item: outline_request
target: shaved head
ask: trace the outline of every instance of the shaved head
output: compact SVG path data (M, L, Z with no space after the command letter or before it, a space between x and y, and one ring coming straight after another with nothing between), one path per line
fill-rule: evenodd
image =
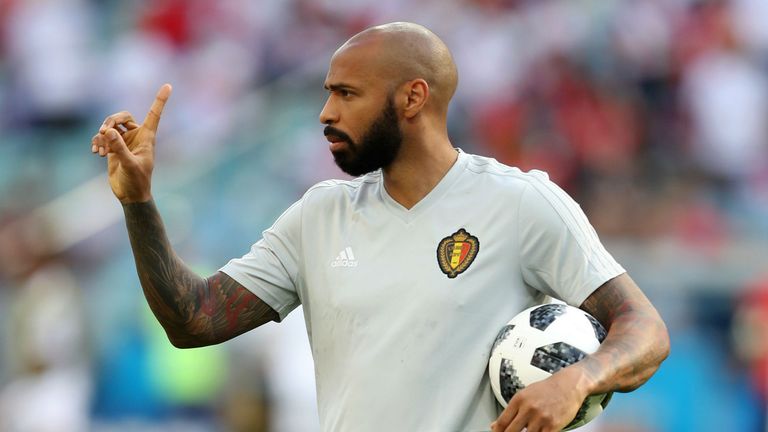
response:
M430 99L427 105L441 112L446 112L448 104L456 89L458 78L457 70L450 52L441 39L428 29L420 25L404 22L396 22L369 28L355 35L337 50L334 57L351 53L363 56L377 79L387 81L391 88L408 81L421 78L429 85Z
M455 160L455 153L447 135L447 122L448 106L457 86L457 70L448 48L434 33L422 26L410 23L397 22L369 28L357 34L344 43L332 56L324 85L329 94L319 117L321 123L326 125L324 132L337 165L348 174L356 176L381 168L386 170L406 155L420 150L426 154L439 146L445 160Z

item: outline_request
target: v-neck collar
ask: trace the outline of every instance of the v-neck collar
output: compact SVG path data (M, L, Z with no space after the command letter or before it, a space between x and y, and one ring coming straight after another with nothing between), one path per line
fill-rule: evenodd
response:
M379 177L379 190L382 201L389 211L406 223L410 223L423 213L435 202L448 191L463 172L468 160L467 154L457 148L458 155L457 159L449 170L431 191L411 208L407 209L390 196L385 187L383 171Z

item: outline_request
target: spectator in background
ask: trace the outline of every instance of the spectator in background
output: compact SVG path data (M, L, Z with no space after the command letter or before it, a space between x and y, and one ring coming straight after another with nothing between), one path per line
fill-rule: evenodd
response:
M752 387L764 406L768 407L768 276L762 276L749 284L738 300L736 309L734 313L734 321L732 339L736 353L741 361L746 365L750 374ZM765 422L765 412L762 418Z
M71 127L81 124L88 115L90 106L87 83L92 79L94 44L95 38L92 32L95 28L89 3L84 0L37 0L12 3L0 31L4 31L12 87L9 97L13 110L9 113L15 118L14 125Z
M0 390L0 429L4 432L43 432L84 431L89 429L91 381L84 317L81 307L80 290L68 269L59 263L49 262L36 269L19 287L9 314L3 317L12 337L8 348L14 365L10 382Z
M768 169L768 158L765 153L768 140L768 79L759 64L745 55L745 48L728 16L729 10L719 3L711 6L705 6L691 17L691 36L700 40L697 50L691 53L688 66L683 73L681 87L685 111L690 115L691 126L691 158L704 173L726 188L724 192L734 190L760 172Z

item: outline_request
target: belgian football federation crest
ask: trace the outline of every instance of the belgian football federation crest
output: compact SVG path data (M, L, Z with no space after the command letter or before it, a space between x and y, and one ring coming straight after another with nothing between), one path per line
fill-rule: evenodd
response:
M437 250L437 258L441 271L450 278L454 278L463 272L469 267L476 257L479 249L479 241L477 237L473 236L462 228L450 236L443 238L438 245Z

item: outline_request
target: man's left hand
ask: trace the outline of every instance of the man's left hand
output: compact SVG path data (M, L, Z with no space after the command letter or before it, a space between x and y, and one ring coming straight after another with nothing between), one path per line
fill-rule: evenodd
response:
M578 363L560 370L547 379L532 384L515 394L503 412L491 426L491 432L559 432L573 420L582 404L589 394L586 383L586 376L581 372Z

